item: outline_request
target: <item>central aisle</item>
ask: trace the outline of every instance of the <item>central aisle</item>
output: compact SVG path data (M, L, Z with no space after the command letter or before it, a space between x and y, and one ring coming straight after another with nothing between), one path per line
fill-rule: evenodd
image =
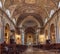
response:
M30 47L28 47L28 49L24 52L21 54L60 54L60 53L56 52L54 52L46 50L39 49Z

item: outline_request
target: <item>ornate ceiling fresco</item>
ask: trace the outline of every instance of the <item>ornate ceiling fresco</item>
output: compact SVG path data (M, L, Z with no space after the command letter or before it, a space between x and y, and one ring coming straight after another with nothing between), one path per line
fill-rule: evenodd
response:
M11 17L14 18L19 19L17 18L21 17L21 15L26 13L31 14L35 13L36 14L40 15L40 16L44 22L45 18L48 18L51 10L55 10L56 12L57 8L57 5L60 0L5 0L4 4L5 9L9 9L11 14ZM0 0L3 2L4 0ZM40 19L39 18L39 20L40 20Z
M36 0L25 0L25 3L29 4L33 4L36 3Z

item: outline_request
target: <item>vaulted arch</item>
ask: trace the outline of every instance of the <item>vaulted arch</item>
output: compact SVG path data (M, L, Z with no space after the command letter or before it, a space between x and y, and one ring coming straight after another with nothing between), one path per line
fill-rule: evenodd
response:
M31 26L33 22L34 25L32 26L37 25L39 28L41 26L37 19L36 19L32 16L28 16L21 22L20 27L23 27L24 23L25 24L31 23Z
M17 21L17 24L16 25L22 24L20 23L28 16L33 16L37 21L38 19L38 23L39 22L41 26L43 26L43 22L44 23L40 15L38 14L34 14L36 13L30 14L25 13L21 14Z
M15 24L14 23L8 16L5 12L5 11L0 8L0 14L1 18L6 18L9 22L10 20L10 22L15 28Z

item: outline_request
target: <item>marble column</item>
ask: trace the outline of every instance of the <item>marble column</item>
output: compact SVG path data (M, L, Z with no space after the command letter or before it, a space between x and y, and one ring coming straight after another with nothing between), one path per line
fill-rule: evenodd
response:
M1 25L0 27L0 44L1 42Z
M59 24L57 30L58 28L58 31L57 42L60 43L60 27Z
M60 38L59 35L60 37L59 33L59 29L58 24L56 24L55 29L55 31L56 43L60 43Z
M56 43L59 43L59 39L58 32L57 24L55 28L55 33Z
M50 24L49 22L48 33L48 39L50 39Z
M57 4L56 8L57 12L56 17L57 15L55 22L56 22L55 25L56 26L55 30L56 34L55 32L56 36L56 43L60 43L60 39L58 38L59 36L59 30L58 25L59 17L58 6L58 1Z
M57 18L55 20L55 31L56 39L56 43L59 43L60 41L58 37L59 37L59 30L58 26L59 16L58 9L58 5L57 8Z
M20 29L21 33L22 44L24 45L24 29Z
M1 17L0 20L0 43L3 43L4 41L4 26L2 22L3 22Z
M36 45L38 45L38 38L40 34L40 28L37 28L36 33Z
M59 36L60 28L57 28L57 34L56 39L56 43L60 43L60 36L59 38L60 34Z

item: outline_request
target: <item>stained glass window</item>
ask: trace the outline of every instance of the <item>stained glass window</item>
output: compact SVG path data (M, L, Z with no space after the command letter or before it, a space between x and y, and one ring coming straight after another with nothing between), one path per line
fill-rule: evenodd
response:
M7 9L6 12L9 17L11 17L10 11Z
M50 12L50 16L48 17L51 17L54 13L56 11L52 10Z

